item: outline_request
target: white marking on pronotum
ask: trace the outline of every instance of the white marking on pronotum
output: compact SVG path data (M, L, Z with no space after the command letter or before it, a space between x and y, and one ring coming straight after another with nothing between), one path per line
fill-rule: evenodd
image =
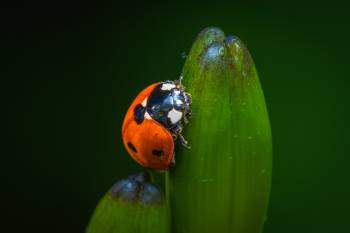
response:
M163 83L165 84L162 84L161 90L170 90L176 87L176 85L168 83Z
M152 117L148 114L147 110L144 115L144 118L147 119L152 119Z
M174 109L170 110L168 113L168 117L173 125L174 124L175 124L181 120L183 113Z
M141 105L144 107L146 107L147 102L147 98L146 98L142 101Z

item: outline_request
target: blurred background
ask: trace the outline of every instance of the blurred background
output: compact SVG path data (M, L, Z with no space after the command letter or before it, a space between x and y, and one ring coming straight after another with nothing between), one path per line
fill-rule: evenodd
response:
M297 6L247 5L235 3L227 4L217 2L210 4L198 3L148 4L64 3L30 3L26 5L6 8L1 16L2 100L4 136L1 159L2 195L1 212L6 215L4 228L11 227L9 232L26 231L30 229L46 232L83 232L99 199L117 179L142 169L131 158L123 148L120 131L124 114L135 95L148 84L167 79L175 79L179 76L184 60L180 54L188 53L195 36L206 26L218 26L228 34L238 35L246 44L254 59L265 95L271 121L274 145L272 193L264 233L313 233L349 233L350 206L349 141L349 82L350 22L349 9L342 7L335 8L308 6L301 4Z

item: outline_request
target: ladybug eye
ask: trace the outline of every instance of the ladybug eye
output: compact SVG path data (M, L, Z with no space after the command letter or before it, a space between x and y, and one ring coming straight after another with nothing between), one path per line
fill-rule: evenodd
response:
M152 154L158 157L160 157L164 154L163 150L159 149L161 150L155 149L153 151L152 149Z
M136 153L137 153L137 149L136 148L131 142L128 142L127 144L130 149Z

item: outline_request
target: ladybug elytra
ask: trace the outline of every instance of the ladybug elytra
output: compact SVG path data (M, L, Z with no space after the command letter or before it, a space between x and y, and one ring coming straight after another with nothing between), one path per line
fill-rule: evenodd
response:
M127 112L123 122L122 131L123 142L129 154L140 164L145 167L160 170L165 170L175 163L174 156L174 140L178 138L184 146L189 147L187 142L182 135L182 122L188 123L188 118L191 114L191 95L185 91L181 82L182 76L179 80L159 82L151 85L141 91L132 103Z

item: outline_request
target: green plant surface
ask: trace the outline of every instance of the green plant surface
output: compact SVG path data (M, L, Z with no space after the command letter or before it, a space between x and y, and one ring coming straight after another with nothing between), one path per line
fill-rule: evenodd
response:
M185 127L184 136L190 142L191 149L187 149L180 146L176 147L176 166L170 169L166 179L167 195L171 202L173 233L211 233L215 232L226 233L261 233L265 217L270 189L271 175L272 144L269 120L263 94L255 67L249 52L241 40L233 36L226 36L219 28L207 28L198 35L187 58L182 72L184 85L187 91L192 94L193 102L192 106L193 116L189 124Z
M91 219L86 231L88 233L166 233L170 232L170 223L169 208L160 191L157 187L149 183L149 177L147 173L139 173L117 182L99 202Z

